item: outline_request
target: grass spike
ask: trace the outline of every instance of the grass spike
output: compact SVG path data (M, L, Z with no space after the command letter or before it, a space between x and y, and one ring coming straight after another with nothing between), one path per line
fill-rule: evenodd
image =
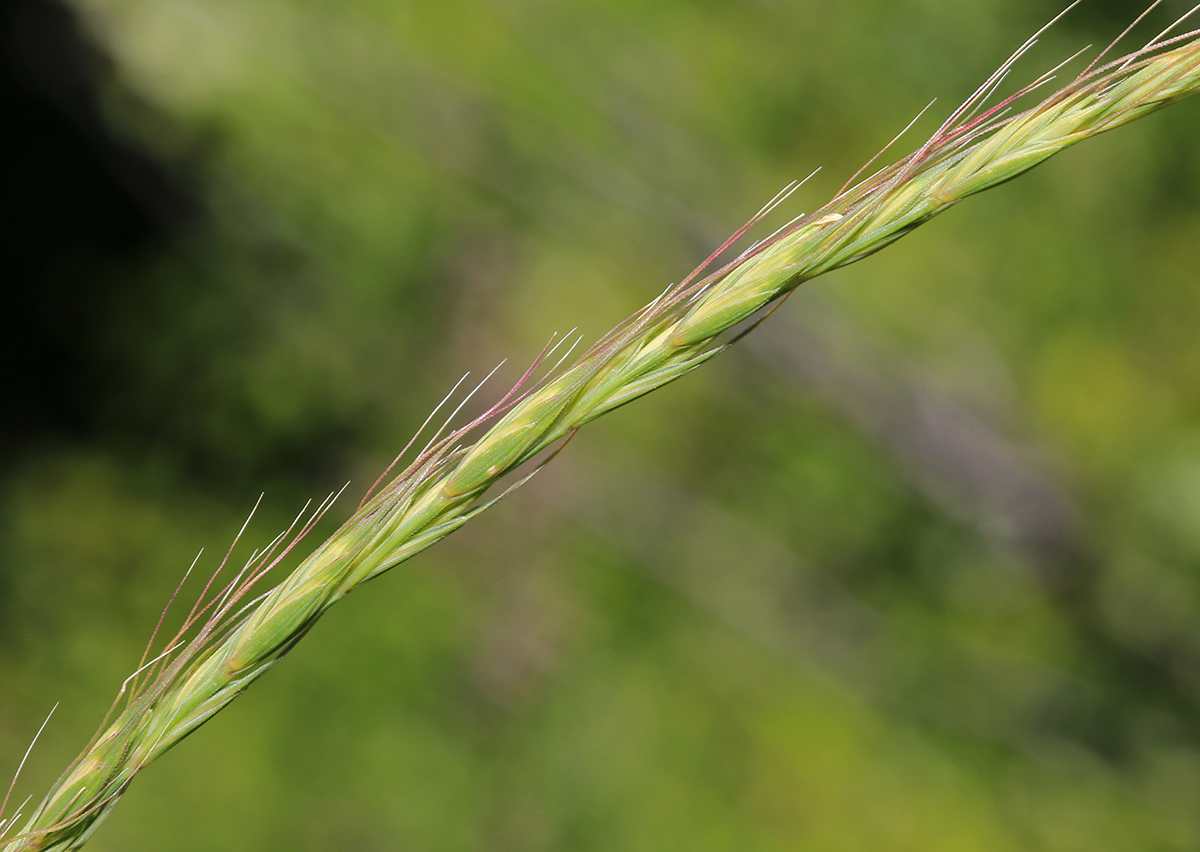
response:
M496 403L462 427L449 429L465 399L410 463L385 486L376 483L350 518L276 587L255 597L250 594L263 577L298 545L331 507L335 494L298 519L213 596L208 595L233 551L228 551L185 620L185 627L134 683L117 718L102 728L32 814L19 834L0 841L4 852L77 849L85 843L139 771L225 706L287 653L330 606L365 582L444 537L536 473L543 450L559 451L582 425L697 368L777 306L804 281L869 256L965 198L1015 177L1077 142L1132 121L1200 90L1200 39L1196 32L1165 38L1185 17L1127 57L1106 61L1111 45L1073 80L1035 106L1010 115L1016 101L1050 79L1048 74L991 107L983 108L1018 59L1031 48L1045 27L1019 47L916 151L860 180L874 158L827 203L718 266L719 258L800 184L790 184L684 279L615 328L560 372L567 355L539 381L532 380L553 350L548 343L517 383ZM532 463L535 467L497 497L485 496L504 476ZM455 396L459 381L434 412Z

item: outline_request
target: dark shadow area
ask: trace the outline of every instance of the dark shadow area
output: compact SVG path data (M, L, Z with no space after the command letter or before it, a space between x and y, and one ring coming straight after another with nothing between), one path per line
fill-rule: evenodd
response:
M108 126L100 109L104 87L111 84L106 59L88 40L71 10L52 0L14 0L0 14L0 98L9 123L10 167L5 183L6 308L0 312L0 339L7 376L4 394L8 414L0 423L0 465L9 466L38 435L84 438L95 428L95 403L116 379L97 367L94 331L109 290L123 280L112 272L163 243L197 217L200 205L154 156Z

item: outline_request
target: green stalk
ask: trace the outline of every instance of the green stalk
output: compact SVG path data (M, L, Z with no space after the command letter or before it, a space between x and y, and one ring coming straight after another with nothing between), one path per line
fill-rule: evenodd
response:
M280 540L192 613L161 659L138 671L118 718L100 732L31 815L20 834L0 843L7 852L79 849L113 807L138 772L202 724L284 656L327 609L358 586L441 539L488 506L484 495L500 480L589 421L686 374L728 346L739 328L780 302L802 282L872 254L963 199L1015 177L1071 145L1157 110L1200 89L1200 38L1193 32L1102 65L1096 64L1035 107L1005 118L1004 111L1047 78L989 109L982 104L1032 38L917 151L838 194L832 201L714 271L705 273L720 251L696 272L607 335L566 370L525 390L534 367L509 395L478 420L435 441L273 590L246 605L252 585L299 541L328 505L323 503L286 547ZM721 248L727 248L764 214L765 210ZM491 422L473 445L464 439Z

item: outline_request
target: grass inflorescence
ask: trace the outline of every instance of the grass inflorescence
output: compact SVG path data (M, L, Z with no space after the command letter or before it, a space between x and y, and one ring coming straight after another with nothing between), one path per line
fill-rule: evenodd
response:
M804 281L872 254L967 197L1015 177L1071 145L1146 115L1200 90L1200 38L1195 31L1172 37L1168 31L1138 50L1110 60L1112 46L1036 106L1013 113L1016 102L1052 81L1050 73L989 107L991 96L1035 39L1022 46L913 153L864 177L857 175L824 206L795 220L730 260L721 260L735 243L796 188L791 185L692 273L601 339L565 369L547 368L557 349L549 345L511 391L479 417L459 428L444 426L388 484L375 488L334 535L316 548L288 578L268 592L255 596L256 583L301 541L333 502L327 499L224 583L211 579L180 629L157 655L150 652L122 688L113 715L14 836L0 844L8 852L78 849L112 808L138 772L220 710L286 654L330 606L364 583L448 535L497 500L486 496L495 485L569 439L582 425L695 369L728 346Z

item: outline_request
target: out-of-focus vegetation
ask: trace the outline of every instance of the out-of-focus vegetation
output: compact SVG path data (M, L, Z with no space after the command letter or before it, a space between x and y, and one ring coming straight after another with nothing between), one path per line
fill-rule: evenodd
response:
M1082 146L953 212L865 263L806 285L752 337L695 375L588 427L537 479L490 513L336 608L270 677L141 776L89 849L768 850L1193 850L1200 847L1200 401L1200 102L1188 102ZM461 372L529 361L552 332L578 327L590 341L680 277L791 178L825 167L781 212L784 219L818 205L935 95L941 102L901 148L911 147L1059 6L1051 2L622 2L318 0L76 0L69 8L25 0L9 11L9 72L28 166L13 179L19 218L5 339L12 382L0 484L0 766L14 768L46 711L61 702L18 787L37 797L91 734L196 550L210 571L262 489L267 493L247 544L263 544L309 499L351 480L360 495ZM1141 10L1136 4L1085 2L1021 64L1023 83L1089 42L1105 44ZM1152 36L1187 4L1167 3L1142 35Z

